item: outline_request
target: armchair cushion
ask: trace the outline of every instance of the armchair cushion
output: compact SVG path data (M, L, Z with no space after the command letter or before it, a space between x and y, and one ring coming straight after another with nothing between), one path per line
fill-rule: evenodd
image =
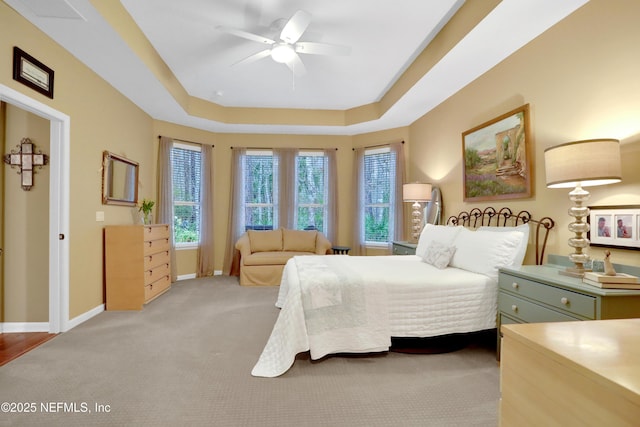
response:
M300 230L282 229L283 237L283 251L304 252L316 253L316 247L317 231L308 231Z
M275 251L277 252L260 252L252 254L245 258L243 264L245 266L256 266L279 265L284 266L288 260L294 256L301 255L311 255L307 252Z
M251 253L260 252L265 252L282 251L282 230L278 229L279 230L265 231L248 230L247 232L250 242Z

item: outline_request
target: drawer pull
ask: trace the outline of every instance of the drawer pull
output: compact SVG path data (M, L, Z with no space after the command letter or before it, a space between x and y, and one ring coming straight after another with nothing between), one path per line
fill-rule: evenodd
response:
M518 306L516 305L512 305L511 308L513 312L517 312L518 310Z
M568 298L564 297L561 298L561 303L564 305L568 305L569 303L569 302Z
M517 282L513 282L512 284L512 288L517 290L519 288L519 284Z

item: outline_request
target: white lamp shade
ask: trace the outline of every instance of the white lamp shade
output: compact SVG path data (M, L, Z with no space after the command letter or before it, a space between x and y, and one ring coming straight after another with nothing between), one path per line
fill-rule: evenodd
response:
M411 183L407 184L403 184L403 200L406 202L423 202L430 201L431 199L432 188L431 184L421 183Z
M621 159L619 141L614 139L595 139L571 142L552 147L545 150L544 154L547 188L570 188L578 186L593 186L621 182Z

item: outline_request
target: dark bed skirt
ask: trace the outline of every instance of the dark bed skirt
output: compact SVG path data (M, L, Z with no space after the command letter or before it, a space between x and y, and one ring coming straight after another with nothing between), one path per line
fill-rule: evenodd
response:
M405 353L428 354L434 354L451 352L456 351L469 346L474 346L486 348L495 351L496 349L496 329L468 333L451 334L441 336L421 338L395 337L391 337L392 344L390 351Z

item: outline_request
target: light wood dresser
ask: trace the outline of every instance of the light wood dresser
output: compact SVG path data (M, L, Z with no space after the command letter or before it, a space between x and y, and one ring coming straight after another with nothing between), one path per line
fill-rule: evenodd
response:
M170 232L168 224L154 225L107 226L104 230L105 254L105 272L106 310L141 310L143 305L170 289L171 283L169 247Z
M638 426L640 421L640 319L618 319L585 321L502 325L503 340L502 344L500 420L500 427L520 426L605 426L609 427L626 426Z

